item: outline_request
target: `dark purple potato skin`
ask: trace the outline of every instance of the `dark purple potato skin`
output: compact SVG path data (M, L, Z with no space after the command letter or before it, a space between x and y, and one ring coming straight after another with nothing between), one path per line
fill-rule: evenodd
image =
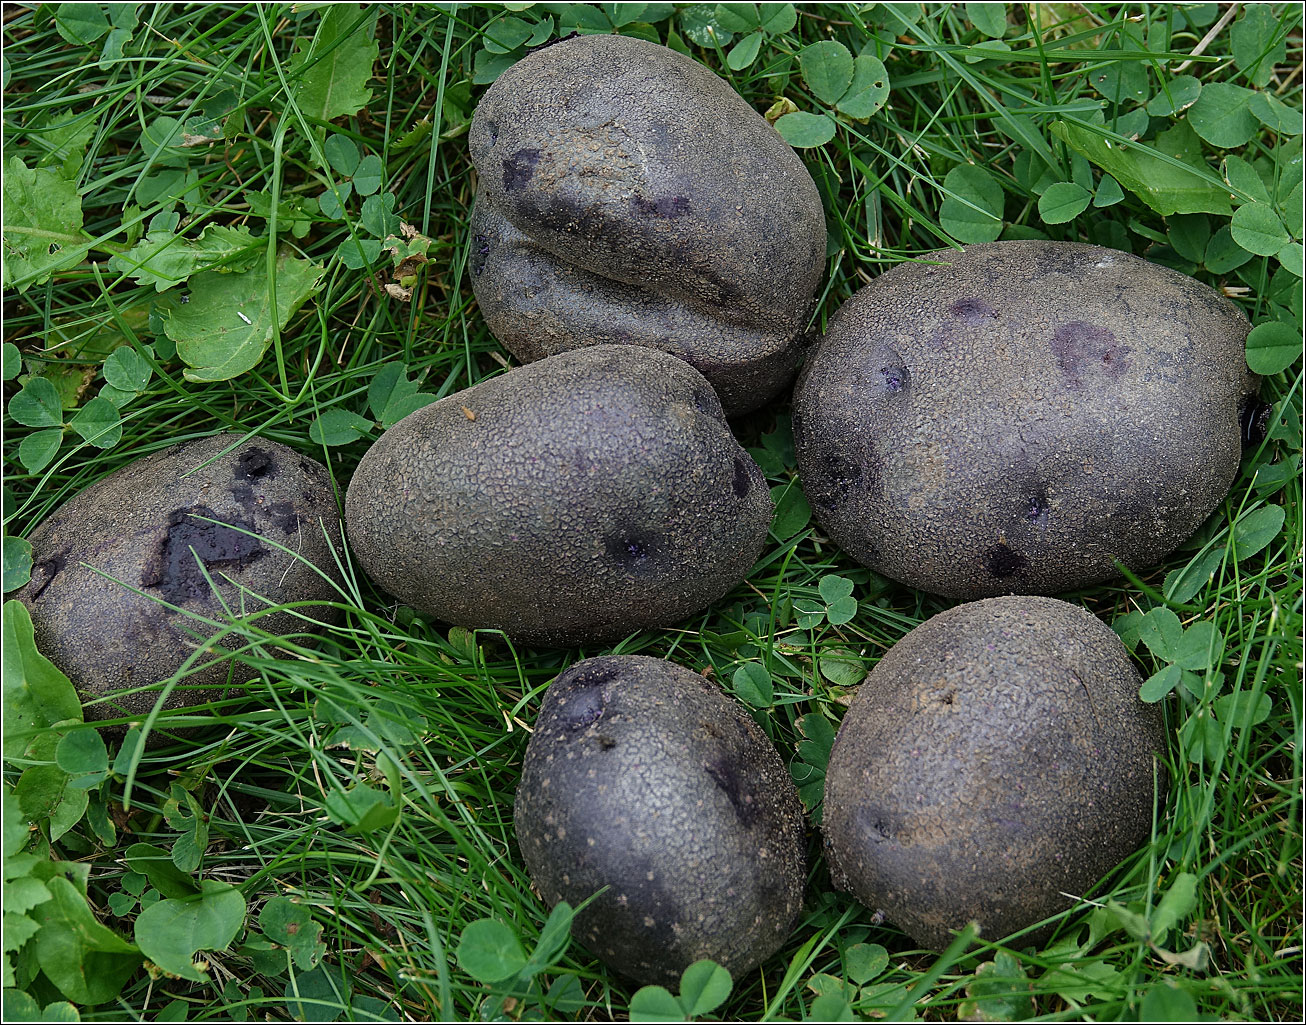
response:
M1246 319L1232 303L1193 279L1119 251L1073 243L1013 240L932 254L943 265L903 264L880 276L841 307L795 388L793 422L801 482L818 520L834 541L856 560L909 586L963 600L1006 593L1061 593L1116 577L1115 559L1138 570L1156 563L1186 540L1224 498L1238 470L1242 441L1240 419L1260 384L1245 366Z
M473 628L497 628L528 644L571 645L615 639L637 630L671 624L707 606L740 582L759 556L770 520L771 504L761 471L731 435L717 398L704 378L684 362L657 351L629 346L597 346L572 351L517 368L419 410L387 431L362 459L347 491L346 514L351 548L373 581L404 602L438 620Z
M639 656L610 656L584 660L557 678L547 692L525 758L515 805L515 829L531 878L550 907L563 899L576 906L603 887L609 888L574 919L573 935L613 969L640 983L674 983L689 963L711 957L738 978L756 968L783 944L801 911L805 874L803 811L785 766L765 735L739 707L700 675L663 660Z
M1081 608L1052 598L1009 596L967 603L930 618L893 646L862 684L840 727L827 765L823 829L833 881L869 908L879 909L924 947L941 951L970 920L979 921L982 937L994 941L1072 906L1063 893L1083 895L1149 837L1153 805L1153 756L1164 744L1159 707L1138 701L1139 677L1124 646L1109 628ZM1040 929L1020 942L1038 942L1047 932Z
M649 41L614 34L570 38L529 54L502 74L481 99L469 131L469 147L480 181L471 228L473 285L481 311L495 336L523 361L599 343L637 344L674 353L700 370L718 392L728 416L759 407L790 382L801 358L801 339L825 264L826 230L819 193L801 160L770 125L721 79L691 58Z
M14 595L29 608L38 647L71 679L84 701L169 679L214 630L186 613L227 621L223 607L254 613L270 604L339 599L335 589L313 566L340 582L335 553L341 550L339 514L327 468L279 443L256 438L239 445L241 435L223 434L178 444L131 463L74 496L30 533L34 562L31 581ZM163 708L181 708L221 698L232 668L227 658L204 656L171 693ZM157 688L85 705L87 721L146 715L157 704ZM259 617L258 628L275 634L303 632L305 622L288 612ZM318 606L301 612L328 624L339 618L333 608ZM312 566L272 545L287 547ZM222 644L234 648L238 641L228 637Z

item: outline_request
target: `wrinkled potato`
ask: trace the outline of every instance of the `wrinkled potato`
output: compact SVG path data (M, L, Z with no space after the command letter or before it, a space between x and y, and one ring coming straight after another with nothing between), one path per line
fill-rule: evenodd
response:
M74 496L28 535L34 559L32 578L15 596L29 608L38 648L69 677L84 700L87 721L148 714L157 702L159 689L148 686L169 678L220 629L197 617L226 623L226 609L252 615L273 604L338 599L339 516L327 468L283 445L257 438L238 445L240 435L224 434L181 443L135 461ZM165 708L186 707L220 698L233 668L222 649L239 643L230 636L200 658L166 700ZM304 631L305 622L287 611L258 616L257 627L274 635ZM303 613L320 621L335 622L337 613L327 606L313 606Z
M1246 370L1244 346L1250 324L1232 303L1196 280L1121 252L1074 243L1015 240L932 254L927 262L898 265L861 290L839 310L795 389L793 424L801 483L818 520L834 541L856 560L907 585L962 600L1005 593L1059 593L1116 577L1115 559L1139 570L1157 562L1187 539L1225 496L1238 470L1244 423L1255 419L1258 380Z
M773 128L727 84L691 58L646 40L612 34L574 37L533 52L502 74L479 102L468 141L479 178L470 264L477 301L494 335L523 361L597 343L629 343L664 350L687 360L712 382L728 415L759 407L790 382L801 357L801 337L825 263L826 235L821 199L804 165Z
M759 556L772 513L769 494L760 470L731 434L712 388L690 365L660 352L632 346L597 346L563 353L497 376L415 412L387 431L364 456L349 486L345 507L351 548L374 581L401 600L436 619L468 627L499 628L523 642L568 645L615 639L634 631L671 624L703 608L740 582Z

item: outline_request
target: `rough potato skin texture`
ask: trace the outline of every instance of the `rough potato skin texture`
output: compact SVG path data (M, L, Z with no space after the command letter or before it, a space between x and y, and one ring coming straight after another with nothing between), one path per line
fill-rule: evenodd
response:
M802 807L783 763L767 738L739 706L701 676L664 660L639 656L610 656L584 660L557 678L547 692L527 751L515 805L515 831L533 882L550 906L564 899L576 906L605 886L610 888L575 918L572 932L589 950L619 972L641 983L674 983L689 963L710 957L738 977L755 969L782 945L800 913L806 872Z
M74 496L30 533L34 562L31 581L14 595L29 608L38 647L71 679L84 701L169 679L215 630L186 613L226 622L224 608L254 612L270 604L338 598L313 565L337 582L341 579L330 545L340 552L339 516L327 468L281 444L258 438L240 444L241 435L223 434L181 443L134 461ZM164 708L184 707L220 698L231 670L228 660L204 656L168 697ZM149 714L159 695L155 689L85 705L87 721ZM273 634L302 632L306 625L296 616L281 612L259 618L258 627ZM318 621L335 622L337 612L325 606L303 610ZM206 572L218 588L216 596L204 576ZM230 637L222 643L234 649L238 642ZM272 545L289 548L298 558Z
M670 352L690 362L713 383L729 416L760 406L790 382L801 358L801 337L825 264L826 232L820 196L803 163L772 127L721 79L691 58L649 41L612 34L570 38L531 53L501 75L480 101L469 132L470 153L480 177L471 230L473 285L481 311L495 336L524 361L595 343L631 343Z
M861 290L839 310L795 389L793 422L801 481L818 520L834 541L859 562L913 587L963 600L1005 593L1059 593L1116 577L1115 559L1137 569L1153 564L1180 545L1222 500L1236 475L1241 453L1240 415L1259 385L1245 366L1244 341L1250 325L1233 304L1196 280L1121 252L1072 242L1011 241L936 253L933 264L900 264Z
M1110 629L1083 609L1052 598L1007 596L961 605L927 620L891 648L862 684L836 736L826 775L823 830L833 880L869 908L880 909L924 947L940 950L971 920L979 921L982 936L995 941L1072 906L1061 892L1082 895L1148 838L1153 806L1153 753L1163 745L1159 707L1138 701L1140 679L1125 648Z
M692 366L658 351L628 346L596 346L553 356L480 383L412 414L386 432L362 459L347 491L346 514L351 547L372 579L402 601L442 621L470 627L498 628L526 643L568 645L615 639L637 630L667 625L700 610L740 582L759 556L770 520L771 504L761 471L731 435L712 387Z

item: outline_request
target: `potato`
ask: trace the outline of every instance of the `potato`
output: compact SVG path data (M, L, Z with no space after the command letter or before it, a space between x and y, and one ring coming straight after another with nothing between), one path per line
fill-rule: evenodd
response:
M825 263L826 231L820 196L802 162L769 124L723 81L691 58L646 40L616 35L588 35L567 39L531 53L501 75L478 103L468 140L480 183L471 227L473 286L481 310L494 335L523 361L597 343L627 343L661 349L686 359L711 381L729 415L759 407L790 382L801 357L801 339Z
M882 910L921 945L941 951L970 920L978 920L983 938L996 941L1071 906L1107 873L1148 839L1153 811L1153 756L1162 746L1160 707L1138 701L1139 675L1114 632L1080 607L1043 597L1000 597L957 606L924 622L891 648L862 684L838 731L826 773L823 830L834 882L869 908ZM1036 943L1043 931L1020 941Z
M760 470L732 437L710 385L691 366L664 353L633 346L595 346L553 356L480 383L412 414L386 432L363 458L347 491L346 512L351 547L372 579L402 601L437 619L468 627L496 628L523 642L566 645L614 639L641 629L667 625L698 611L740 582L759 555L770 522L771 502Z
M29 534L34 563L31 581L15 594L29 609L38 647L71 679L84 701L111 697L85 706L87 721L147 714L157 702L159 689L148 686L168 679L220 629L204 621L227 622L226 609L251 616L272 604L338 599L339 517L327 468L283 445L258 438L241 443L241 435L224 434L181 443L131 463L74 496ZM203 654L167 699L164 708L180 708L220 698L234 670L221 647L234 648L239 642L228 636L215 651ZM258 629L274 634L302 632L306 623L293 613L279 612L257 617ZM329 606L311 606L300 613L327 623L338 616Z
M564 899L576 906L606 887L573 921L573 935L612 968L639 982L674 982L693 961L709 957L738 977L755 969L783 944L801 909L806 867L802 809L784 764L759 727L705 678L672 663L641 656L609 656L582 661L557 678L547 692L526 754L515 806L516 834L533 881L550 906Z
M1248 322L1232 303L1190 278L1123 253L1082 244L1023 241L971 246L896 267L864 288L839 310L795 390L793 425L802 486L823 529L854 559L907 585L961 600L1002 593L1058 593L1117 576L1115 559L1140 570L1160 560L1189 537L1225 496L1240 465L1242 421L1254 410L1258 382L1243 362Z

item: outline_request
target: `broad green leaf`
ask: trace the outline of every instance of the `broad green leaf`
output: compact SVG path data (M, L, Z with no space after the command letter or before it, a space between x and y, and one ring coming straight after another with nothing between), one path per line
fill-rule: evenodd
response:
M851 687L862 681L867 674L867 667L856 654L846 649L834 648L823 653L819 660L819 671L826 680L838 687Z
M178 354L188 367L183 373L188 381L226 381L255 367L272 341L274 319L283 330L293 313L316 291L323 267L294 257L282 252L277 264L277 307L273 311L265 267L234 274L206 271L191 278L191 301L168 310L163 326L168 337L176 343Z
M491 919L479 919L469 924L462 932L456 953L459 967L477 981L485 983L501 982L514 977L526 966L527 960L524 950L516 934L507 924Z
M1097 68L1089 72L1088 79L1093 88L1111 103L1119 105L1141 103L1147 98L1149 81L1146 61L1115 56L1113 49L1102 50L1094 55L1095 59L1109 61L1106 66ZM1144 48L1142 37L1131 27L1121 29L1116 46L1125 50L1139 50Z
M74 182L65 179L59 170L50 167L28 168L20 158L12 157L5 161L3 177L3 284L23 292L32 285L44 282L54 271L79 263L90 246L81 232L83 222L81 200Z
M827 621L833 626L843 625L855 618L858 608L858 601L851 597L844 597L831 602L826 611Z
M1235 65L1246 74L1253 86L1262 87L1269 83L1276 65L1284 61L1286 54L1286 35L1279 32L1279 18L1273 5L1265 4L1244 4L1241 17L1230 28L1230 49Z
M136 10L138 5L134 3L110 3L108 5L112 27L105 39L97 65L101 70L105 70L123 57L124 48L131 40L138 21Z
M8 413L18 423L31 427L51 427L63 425L62 402L53 384L45 377L32 377L25 386L10 399Z
M11 342L3 342L3 380L7 382L16 378L22 372L22 364L21 353L17 346Z
M830 141L835 135L835 122L828 117L801 111L796 111L784 115L777 120L774 127L790 146L801 149L818 147Z
M733 71L740 71L751 66L758 56L763 39L762 33L754 31L746 34L731 48L727 56L727 64Z
M137 945L147 958L165 971L191 981L204 982L207 977L193 962L194 955L201 950L223 950L234 939L244 922L246 902L240 891L230 884L212 879L202 880L200 894L187 898L162 900L144 909L137 917L134 933Z
M749 662L736 669L732 681L734 692L746 703L756 708L768 708L774 703L773 682L770 673L760 663Z
M1279 217L1268 203L1254 202L1244 204L1234 211L1230 229L1234 241L1241 247L1251 253L1262 256L1273 256L1290 241L1288 233Z
M1194 558L1186 567L1166 573L1162 591L1169 600L1182 604L1189 601L1208 584L1223 562L1225 554L1223 548L1210 550Z
M1060 182L1051 186L1040 198L1038 204L1039 215L1044 222L1050 224L1058 224L1067 222L1075 218L1087 208L1092 199L1091 193L1077 184L1069 182Z
M1168 228L1167 236L1171 245L1180 255L1196 264L1203 263L1211 234L1209 218L1202 214L1173 215L1167 220Z
M103 373L106 381L114 387L124 391L139 392L146 387L152 375L152 367L148 360L129 346L122 346L110 354L103 367Z
M1265 203L1270 203L1270 197L1265 184L1255 169L1244 158L1231 154L1224 159L1224 177L1232 189L1245 194L1250 200Z
M397 200L393 193L387 192L379 195L373 195L366 198L360 211L360 222L365 229L379 239L400 232L400 219L393 213Z
M138 948L98 922L89 907L85 896L66 878L57 875L45 882L54 899L34 907L31 916L41 927L33 940L35 957L43 973L64 996L75 1003L94 1005L115 999L128 979L139 969L142 958Z
M127 275L143 285L153 284L158 293L179 284L196 272L220 267L227 272L246 271L263 261L267 243L265 239L256 239L246 227L233 228L211 224L206 227L198 239L191 240L167 230L152 230L129 251L113 256L109 262L110 270Z
M39 431L24 438L19 446L19 460L29 473L39 472L54 458L62 442L63 432L61 428Z
M982 35L992 39L1001 39L1007 30L1007 5L1003 3L968 3L964 4L966 17Z
M1144 681L1139 691L1139 700L1148 703L1155 703L1166 697L1180 681L1181 671L1177 665L1168 665Z
M888 966L888 951L879 944L857 943L844 950L843 959L844 973L849 980L860 987L879 975Z
M761 26L761 18L757 3L721 3L715 7L715 16L718 24L724 29L733 33L742 33L749 32ZM625 4L621 7L633 7L638 5ZM613 3L613 7L619 6Z
M1224 695L1216 700L1215 707L1216 716L1222 722L1229 723L1232 727L1242 729L1265 722L1272 710L1272 700L1268 694L1254 695L1248 691Z
M692 1017L710 1013L721 1005L728 997L732 988L731 976L726 969L710 960L699 960L688 966L681 975L679 1000L685 1014Z
M703 3L680 9L679 18L680 28L686 37L696 45L713 52L717 47L728 48L734 34L719 22L714 5ZM573 10L594 10L583 4L573 4ZM610 31L610 27L606 27L590 31ZM599 11L592 12L606 20ZM560 19L560 33L564 27Z
M852 80L847 90L837 103L837 110L856 120L867 120L883 107L889 95L890 85L888 73L882 61L869 53L854 58Z
M809 503L797 483L773 486L770 491L775 508L771 527L771 531L778 540L786 540L807 526L811 518L811 511Z
M1231 208L1228 193L1222 186L1205 180L1199 172L1208 171L1199 141L1185 120L1157 136L1151 147L1192 167L1177 166L1146 150L1143 143L1126 145L1104 138L1083 122L1057 121L1050 124L1050 131L1077 152L1114 177L1120 185L1132 192L1156 212L1166 216L1178 213L1211 213L1227 215Z
M508 15L494 20L485 27L483 38L485 48L495 53L508 53L525 44L532 34L532 26L523 20L514 16Z
M1282 248L1276 255L1283 268L1299 278L1306 276L1306 250L1301 243L1292 242Z
M325 808L331 820L346 826L351 832L363 834L391 826L397 820L401 809L389 800L386 794L362 782L347 791L333 790L326 797Z
M533 974L556 963L570 944L572 923L575 915L575 909L566 901L560 901L551 911L542 929L535 949L528 960L529 967L527 971Z
M657 985L646 985L637 990L630 1000L629 1017L631 1022L677 1022L685 1020L685 1013L679 1000L664 987Z
M68 42L75 45L89 45L110 31L109 22L100 3L60 3L55 12L55 27L59 34Z
M123 856L132 870L147 879L150 885L166 898L183 899L196 896L200 891L199 882L176 867L170 852L161 847L145 843L137 843L128 847ZM119 771L115 764L115 772Z
M93 726L81 729L74 729L65 734L59 742L55 751L55 761L59 768L71 776L98 774L102 777L108 771L109 761L107 749L98 731Z
M170 827L181 834L173 841L171 855L174 865L183 873L193 873L200 867L208 841L208 818L194 796L180 784L173 783L170 789L170 795L163 807L165 818Z
M1198 99L1188 111L1186 121L1200 138L1220 149L1232 149L1243 146L1255 136L1259 126L1258 120L1249 109L1249 102L1254 94L1251 90L1225 82L1212 82L1204 86Z
M1240 561L1257 553L1266 547L1282 530L1286 515L1284 507L1280 505L1267 505L1247 512L1240 516L1233 529L1233 535L1236 558Z
M360 163L360 152L353 140L347 136L339 133L333 133L328 136L323 145L323 153L330 167L343 177L351 177Z
M1151 610L1144 618L1140 626L1140 639L1156 657L1164 661L1173 661L1174 655L1183 638L1183 628L1175 612L1163 607L1158 607Z
M32 566L32 548L29 542L21 538L5 535L3 539L3 592L8 592L23 586L29 580Z
M418 392L418 382L408 379L405 365L401 363L388 363L380 369L369 384L368 403L374 417L387 429L418 409L422 408L437 400L434 395Z
M1251 99L1248 104L1249 111L1267 127L1276 132L1290 137L1302 134L1303 128L1303 115L1301 111L1289 106L1270 93L1258 92Z
M334 1022L350 1011L352 991L348 973L339 966L329 966L322 964L310 971L292 974L284 990L288 1010L293 1017L304 1022Z
M1178 115L1193 105L1197 100L1201 91L1200 79L1189 75L1179 75L1162 82L1161 90L1147 102L1146 109L1148 114L1155 117L1165 117Z
M805 739L799 742L797 749L799 757L810 765L823 769L827 766L829 756L836 734L834 728L821 712L812 712L800 718L797 724Z
M1157 981L1147 991L1141 1005L1140 1020L1151 1022L1194 1022L1198 1020L1197 1008L1194 999L1187 991L1168 981Z
M806 46L799 54L799 63L803 79L815 97L827 105L833 106L846 92L853 79L854 63L852 54L843 43L833 40L823 40Z
M1212 236L1208 244L1204 263L1207 269L1216 274L1223 274L1238 267L1252 259L1252 254L1244 249L1233 240L1229 225L1225 223Z
M1191 873L1181 872L1176 875L1165 893L1154 908L1150 917L1150 929L1152 941L1159 943L1163 941L1172 928L1184 921L1197 907L1196 889L1197 885L1197 877Z
M29 134L33 146L44 151L36 162L37 167L49 166L58 168L63 178L70 180L76 179L84 161L86 149L97 127L97 117L93 115L69 113L52 119Z
M1186 629L1180 638L1171 645L1170 659L1182 669L1199 671L1218 666L1222 660L1225 643L1224 636L1212 621L1203 620L1195 623Z
M966 987L967 999L958 1006L958 1019L968 1021L1023 1021L1034 1014L1034 1002L1031 993L1031 984L1017 958L1006 951L998 951L993 960L979 965L972 980Z
M122 439L122 420L118 410L108 399L97 396L86 403L70 422L70 426L89 443L101 449L111 448Z
M353 184L354 188L360 196L370 196L378 191L383 183L384 170L380 157L374 154L369 154L360 161L353 177Z
M844 577L833 574L827 574L821 578L818 584L818 590L824 600L829 604L852 595L854 588L854 582Z
M1124 198L1124 190L1119 182L1109 175L1102 175L1101 179L1097 184L1097 189L1093 193L1093 205L1100 210L1106 206L1113 206Z
M650 5L646 3L627 3L609 3L602 5L604 11L608 16L614 26L618 28L643 21Z
M3 743L5 759L20 757L34 734L59 722L82 719L81 703L70 680L36 648L32 623L27 608L18 600L9 600L3 606Z
M941 227L959 241L965 243L980 243L995 241L1002 232L1004 197L1001 185L985 170L977 165L961 164L951 169L944 179L943 188L946 195L939 212Z
M326 410L309 425L309 437L314 443L332 446L349 444L367 435L375 423L353 412L338 408Z
M332 4L321 10L321 20L310 45L302 44L291 59L288 74L296 103L307 117L323 122L355 114L370 102L372 92L367 88L380 47L374 37L377 13L353 4Z
M791 31L797 23L797 13L794 3L768 3L762 9L761 15L764 32L774 35L782 34Z
M259 927L267 938L291 950L296 966L302 971L307 971L316 966L325 951L325 945L320 942L324 926L314 921L308 908L285 897L274 897L265 904L259 916Z

